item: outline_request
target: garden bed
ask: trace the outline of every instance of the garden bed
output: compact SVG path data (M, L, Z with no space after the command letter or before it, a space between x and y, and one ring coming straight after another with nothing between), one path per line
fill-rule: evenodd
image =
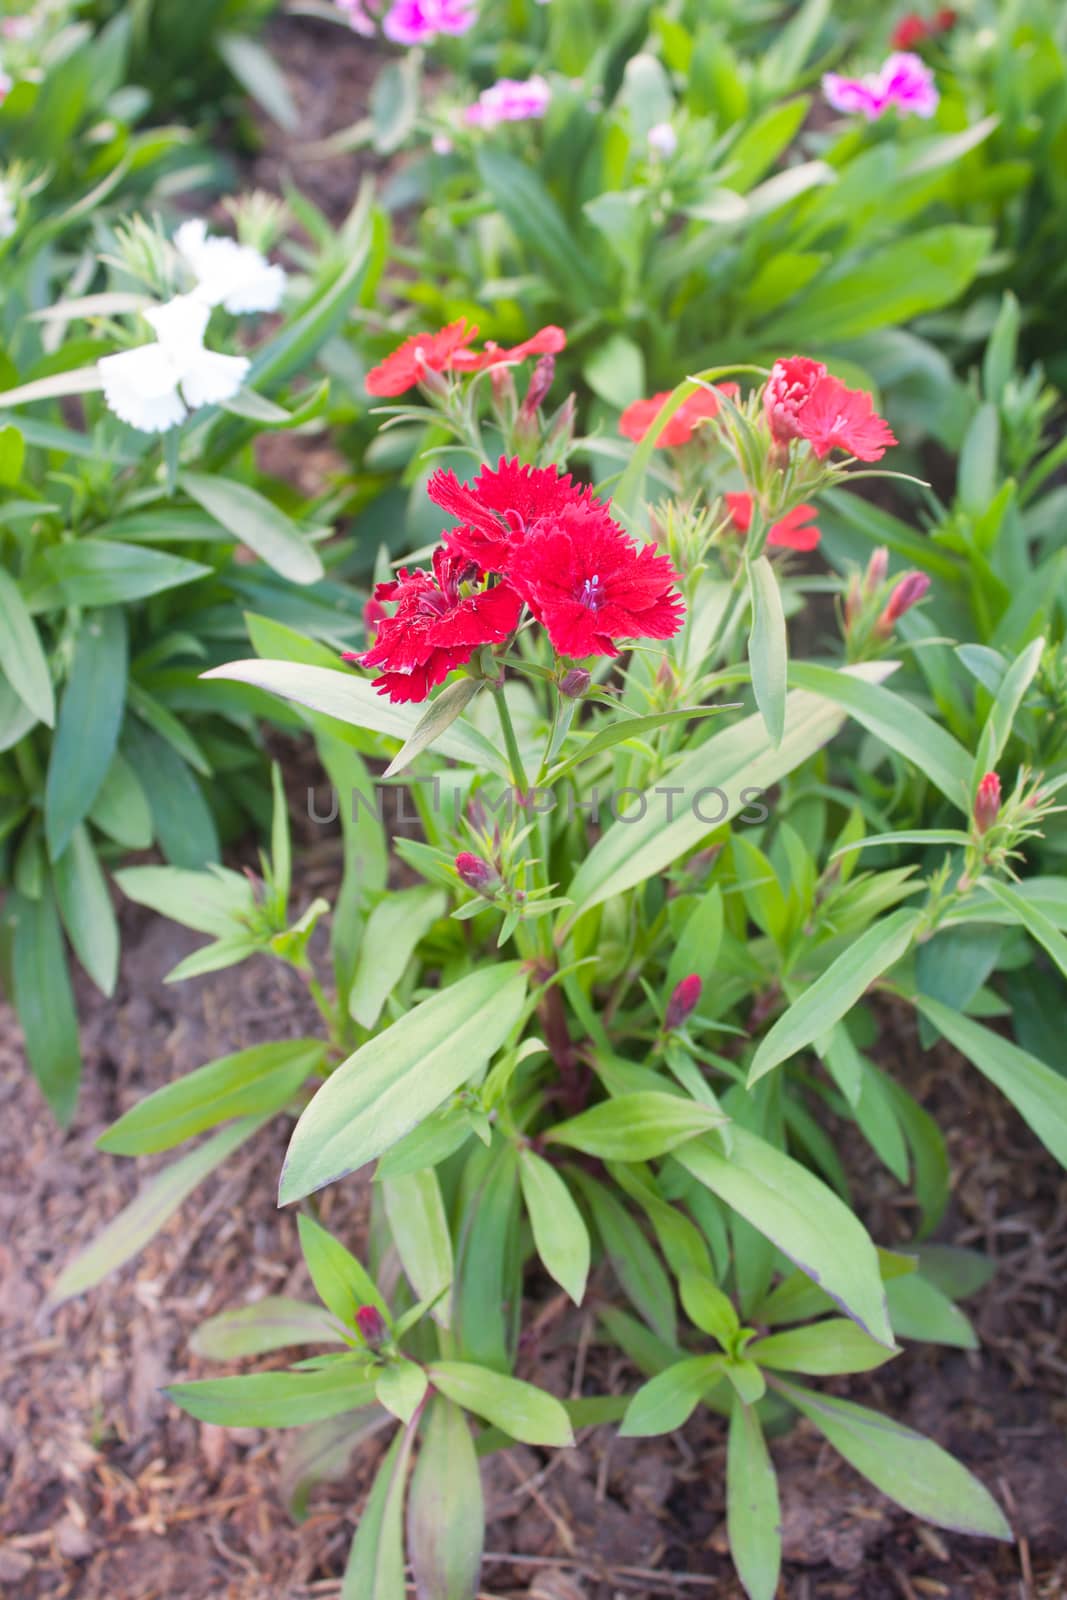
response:
M87 1079L74 1129L58 1131L27 1074L12 1013L0 1009L0 1182L4 1219L0 1300L7 1323L0 1369L0 1477L6 1484L0 1534L0 1582L12 1600L220 1600L317 1600L338 1595L348 1545L380 1451L373 1443L358 1451L346 1476L313 1492L308 1520L295 1523L278 1491L288 1436L197 1424L159 1392L171 1379L214 1371L189 1353L188 1338L206 1316L265 1294L309 1292L292 1214L275 1209L276 1174L286 1139L280 1126L260 1134L223 1176L210 1181L133 1265L49 1317L40 1307L58 1271L137 1191L134 1165L93 1152L94 1137L141 1095L226 1050L307 1030L315 1019L302 987L267 961L169 988L162 977L197 941L169 924L133 913L119 993L111 1003L85 991ZM998 1264L996 1279L968 1307L982 1344L977 1353L915 1348L882 1373L835 1386L938 1439L1000 1495L1020 1539L1017 1548L992 1546L919 1525L862 1482L805 1424L771 1445L781 1478L788 1600L1050 1600L1067 1592L1067 1460L1063 1387L1067 1310L1058 1289L1067 1259L1067 1185L1056 1166L997 1094L946 1046L922 1056L908 1016L883 1030L882 1056L952 1131L953 1203L938 1238L985 1251ZM496 1599L613 1600L617 1595L742 1597L726 1552L723 1489L725 1429L705 1412L674 1439L620 1440L611 1426L585 1432L576 1451L546 1454L521 1446L493 1458L485 1473L490 1523L481 1592ZM558 1393L632 1391L637 1375L592 1342L597 1294L578 1312L544 1280L540 1306L532 1311L538 1379ZM911 1212L900 1191L873 1162L853 1174L875 1237L887 1243L906 1236ZM360 1254L366 1225L366 1184L352 1179L323 1193L322 1220ZM329 857L309 864L309 880L331 878Z

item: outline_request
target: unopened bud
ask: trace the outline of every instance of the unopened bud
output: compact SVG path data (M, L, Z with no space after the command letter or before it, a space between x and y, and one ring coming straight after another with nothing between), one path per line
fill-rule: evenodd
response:
M887 634L898 620L909 610L921 601L929 589L931 580L926 574L912 571L902 576L893 590L877 625L880 633Z
M522 408L522 414L529 419L535 414L548 394L554 380L555 370L555 360L553 354L545 354L538 361L532 374Z
M490 379L494 409L500 417L513 416L517 402L517 394L511 369L505 364L499 363L490 367Z
M567 698L580 699L586 694L592 681L590 672L583 668L572 668L564 675L559 684L560 693Z
M667 1031L673 1031L681 1027L694 1012L701 998L703 984L699 975L693 974L681 980L674 989L667 1006L665 1017L665 1027Z
M884 547L879 547L872 553L867 566L864 583L864 593L868 596L872 595L885 581L888 574L888 550Z
M549 423L546 435L546 443L557 455L570 449L574 439L576 410L575 396L571 393L556 412Z
M462 882L468 887L479 894L485 895L499 883L499 876L493 867L481 858L469 852L460 852L455 859L455 868Z
M427 365L421 350L416 350L414 358L418 371L418 380L420 386L428 396L436 400L445 400L450 392L449 382L440 371L434 370Z
M854 573L849 581L844 604L844 612L846 631L850 630L856 621L860 612L862 604L862 592L858 576Z
M356 1315L356 1324L359 1332L368 1346L375 1349L381 1346L387 1336L387 1328L384 1320L378 1309L372 1305L365 1305L358 1308Z
M983 835L989 831L997 821L1001 805L1001 786L999 776L994 772L988 772L982 778L977 790L974 804L973 817L976 830L979 835Z

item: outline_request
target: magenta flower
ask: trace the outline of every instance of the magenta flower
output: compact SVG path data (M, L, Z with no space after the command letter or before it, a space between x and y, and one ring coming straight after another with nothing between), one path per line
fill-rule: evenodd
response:
M551 90L543 76L536 75L527 80L501 79L480 94L478 101L464 110L464 121L470 125L490 128L503 122L536 119L544 115L551 98Z
M335 4L345 15L352 29L363 37L373 37L376 31L376 25L373 17L367 13L364 0L335 0Z
M832 108L847 114L862 114L870 121L878 120L891 106L903 115L912 114L925 118L932 117L939 103L939 95L932 72L917 55L904 52L891 54L877 72L857 77L848 77L833 73L825 74L822 81L824 95Z
M439 34L459 35L468 31L476 22L477 12L472 0L395 0L382 22L382 32L392 42L408 46L430 43Z

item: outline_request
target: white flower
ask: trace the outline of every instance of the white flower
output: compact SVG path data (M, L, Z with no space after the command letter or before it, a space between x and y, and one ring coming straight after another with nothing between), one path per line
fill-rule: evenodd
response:
M650 149L657 155L664 158L668 158L674 154L677 148L678 142L677 134L669 122L661 122L650 128L647 136Z
M9 185L0 179L0 241L7 239L15 232L17 226L15 201Z
M238 392L251 366L248 359L205 350L203 342L211 307L191 295L184 295L143 313L158 337L156 342L100 359L97 365L107 405L121 420L143 432L162 433L183 421L190 410L230 399Z
M208 237L206 225L202 219L189 219L178 228L174 239L175 247L198 281L192 294L209 306L221 306L232 314L276 311L281 303L286 283L286 273L282 267L270 264L260 252L229 237Z

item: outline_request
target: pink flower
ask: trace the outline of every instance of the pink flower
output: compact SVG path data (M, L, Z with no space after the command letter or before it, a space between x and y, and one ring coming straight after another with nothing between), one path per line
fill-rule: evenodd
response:
M455 858L455 866L458 876L465 885L477 893L486 896L499 882L499 876L495 869L482 858L470 852L460 852Z
M395 0L382 22L382 32L392 42L408 46L430 43L439 34L460 35L468 31L478 18L476 8L467 0Z
M777 443L786 444L792 439L800 436L799 416L819 380L826 377L828 369L820 362L797 356L775 362L765 389L763 399L764 412L773 438Z
M477 101L465 109L463 116L467 125L491 128L503 122L536 119L544 115L551 100L551 90L543 76L536 75L527 80L501 79L481 93Z
M365 0L334 0L338 8L344 12L352 29L363 37L373 37L376 30L376 25L372 16L367 13L365 6Z
M828 376L818 380L799 416L800 435L809 442L816 457L823 459L837 448L867 463L880 460L886 449L897 442L887 423L874 412L872 397L863 390L850 390L838 379Z
M680 981L675 988L667 1005L664 1024L667 1031L672 1031L682 1026L694 1012L700 1000L703 987L702 979L697 974L691 974Z
M987 772L981 780L976 793L973 811L973 817L977 834L984 835L996 823L1001 807L1001 785L998 775L994 772Z
M847 114L861 114L871 121L877 120L892 106L902 114L912 114L925 118L931 117L937 109L939 96L932 72L916 54L897 52L889 56L879 71L858 77L850 77L832 73L825 74L822 81L824 95L832 108Z

